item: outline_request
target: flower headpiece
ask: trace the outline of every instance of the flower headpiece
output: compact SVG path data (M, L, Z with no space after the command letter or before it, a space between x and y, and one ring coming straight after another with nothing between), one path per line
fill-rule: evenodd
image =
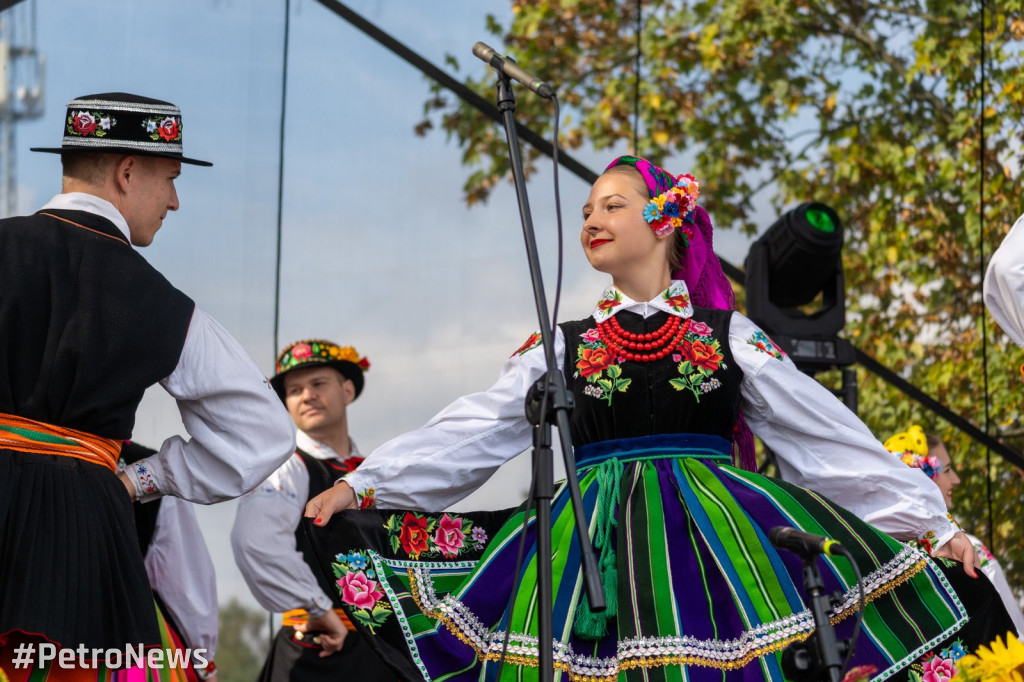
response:
M281 352L276 361L276 375L270 380L273 387L284 400L284 376L291 371L319 366L330 366L354 383L356 398L360 394L364 384L363 374L370 369L370 362L366 357L362 357L352 346L340 346L330 341L321 339L311 339L292 343Z
M927 441L923 429L917 425L912 425L907 431L894 435L884 442L884 446L887 450L898 457L909 466L920 469L933 480L937 479L942 469L942 462L935 455L929 455Z
M693 235L694 214L700 192L699 184L691 174L675 176L639 157L631 156L621 156L611 162L605 170L621 165L627 165L636 169L644 179L651 199L644 209L643 217L658 235L664 235L676 229L680 230L687 248Z

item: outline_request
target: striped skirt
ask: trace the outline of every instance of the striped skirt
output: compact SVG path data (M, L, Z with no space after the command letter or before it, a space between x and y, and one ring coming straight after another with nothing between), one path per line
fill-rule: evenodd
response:
M878 680L907 676L956 641L969 616L949 578L961 568L941 566L916 549L900 543L813 492L728 465L730 444L715 436L671 435L603 442L577 448L577 464L589 532L597 550L608 610L592 614L583 595L579 551L568 490L561 487L552 502L555 679L592 682L616 680L782 680L782 649L814 634L814 621L804 601L802 560L769 544L768 532L774 526L787 526L836 539L852 552L864 577L868 605L853 662ZM536 554L533 521L517 511L501 525L476 516L375 510L348 513L318 539L322 560L354 622L403 678L421 680L538 679ZM850 637L859 603L855 574L845 557L823 557L818 563L827 593L839 595L830 615L839 637ZM521 537L525 535L524 561L517 563Z

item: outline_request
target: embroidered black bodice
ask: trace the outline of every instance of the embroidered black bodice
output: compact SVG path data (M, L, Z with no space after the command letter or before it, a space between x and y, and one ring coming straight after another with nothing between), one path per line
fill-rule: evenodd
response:
M682 346L664 358L653 362L618 361L596 335L597 324L594 317L560 324L566 341L565 377L576 401L571 421L573 443L578 446L605 440L671 433L694 433L718 435L730 440L737 417L742 373L733 358L728 340L731 311L694 308L693 322ZM620 311L615 315L622 328L628 332L646 333L658 330L668 319L668 313L658 312L645 319L634 312Z

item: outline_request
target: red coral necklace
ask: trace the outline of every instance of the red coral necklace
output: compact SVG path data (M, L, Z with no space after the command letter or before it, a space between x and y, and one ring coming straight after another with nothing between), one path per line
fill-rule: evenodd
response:
M682 344L684 337L691 325L692 317L684 320L676 316L672 316L658 329L648 333L639 334L626 331L621 327L616 317L612 316L603 322L596 324L600 339L610 351L630 361L650 362L662 359Z

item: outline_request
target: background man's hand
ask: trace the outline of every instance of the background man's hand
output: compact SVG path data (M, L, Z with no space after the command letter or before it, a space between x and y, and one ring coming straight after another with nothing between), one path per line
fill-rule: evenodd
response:
M348 630L339 617L333 610L328 610L323 615L316 618L311 618L308 622L295 625L294 629L299 632L305 633L314 632L319 634L313 640L321 646L322 650L319 655L322 658L329 656L341 650L348 634Z

